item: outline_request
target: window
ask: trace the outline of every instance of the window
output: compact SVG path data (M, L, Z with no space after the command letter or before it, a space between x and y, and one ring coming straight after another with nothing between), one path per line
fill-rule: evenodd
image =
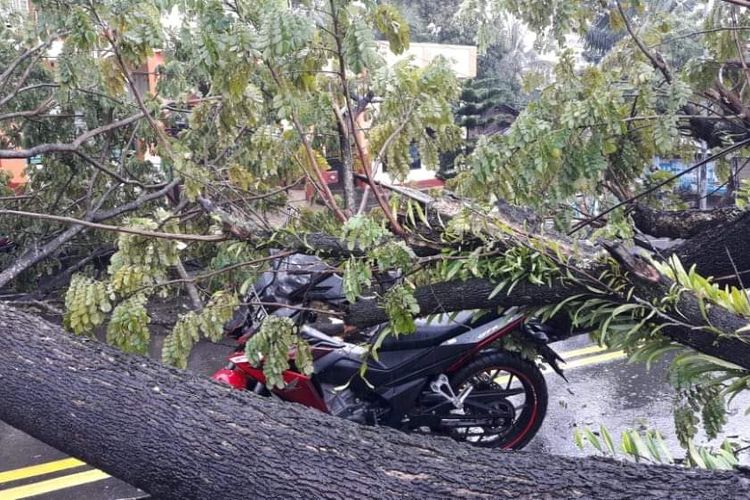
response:
M24 12L24 13L29 11L29 0L10 0L10 9L15 11Z

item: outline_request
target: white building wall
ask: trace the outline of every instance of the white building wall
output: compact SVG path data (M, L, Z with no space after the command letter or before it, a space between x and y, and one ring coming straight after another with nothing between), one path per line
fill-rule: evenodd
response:
M384 41L378 41L377 44L380 52L385 58L388 65L391 65L403 59L411 57L415 65L422 67L426 66L434 59L439 56L445 57L450 63L451 67L458 77L463 79L476 77L477 71L477 46L443 44L431 43L411 43L409 49L400 55L393 54L388 47L388 42Z

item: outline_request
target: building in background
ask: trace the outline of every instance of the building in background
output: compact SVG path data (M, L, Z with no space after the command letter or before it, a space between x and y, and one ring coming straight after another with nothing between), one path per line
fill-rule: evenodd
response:
M24 174L27 164L27 159L0 159L0 169L10 173L10 187L14 189L20 189L25 184L26 180ZM28 0L7 0L4 2L0 2L0 14L4 19L6 26L11 26L7 23L13 22L13 17L11 14L26 16L33 12L33 4Z
M33 8L31 1L27 0L5 0L4 2L0 2L0 12L5 13L9 12L25 14L31 12Z
M711 162L682 175L675 181L674 192L682 199L696 208L704 209L734 204L734 196L742 181L750 181L750 158L733 158L728 166L728 178L721 177L715 162ZM674 175L683 172L699 161L700 157L691 163L679 158L665 158L655 157L653 163L652 169L662 171Z
M458 45L434 43L410 43L409 49L398 55L390 51L388 42L378 40L376 43L381 54L389 66L405 59L411 59L414 64L419 67L424 67L428 65L437 57L444 57L449 63L451 68L460 79L469 79L477 76L477 47L473 45Z
M164 63L164 56L162 50L156 50L141 67L132 72L132 76L137 89L143 95L148 93L155 94L158 80L158 67ZM27 167L34 166L38 167L43 164L43 157L35 157L27 159L0 159L0 169L11 173L10 187L16 190L21 190L27 181L25 173ZM56 58L62 48L62 42L58 40L51 46L45 59L45 64L51 68L55 68ZM15 12L26 14L33 13L33 5L26 0L15 0L10 3L10 8ZM151 155L149 146L137 140L139 157L155 162L159 162L159 158ZM85 128L85 123L81 122L81 126Z
M389 66L405 59L411 59L412 63L419 67L425 67L438 57L445 58L458 78L464 80L476 77L477 73L477 47L472 45L458 45L431 43L411 43L409 49L400 55L393 54L389 49L387 42L379 41L377 46ZM415 147L412 152L412 159L411 168L405 183L418 188L426 188L442 186L443 182L436 176L440 165L427 165L422 162ZM381 182L392 183L392 179L384 168L375 165L375 179Z

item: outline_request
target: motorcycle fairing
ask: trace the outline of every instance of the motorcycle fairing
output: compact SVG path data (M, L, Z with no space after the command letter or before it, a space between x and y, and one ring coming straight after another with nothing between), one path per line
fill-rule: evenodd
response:
M448 339L437 345L421 349L399 350L380 352L377 360L371 358L367 360L367 369L362 376L360 371L366 350L358 346L348 345L343 348L334 350L326 356L315 362L315 377L319 383L340 386L348 384L356 393L381 399L391 408L389 420L396 421L402 417L408 408L412 408L415 401L424 390L428 382L437 375L458 370L456 359L467 359L484 346L506 335L518 326L523 319L523 315L511 313L500 317L475 328Z
M454 365L457 358L461 359L467 353L471 353L510 332L523 320L523 315L516 313L511 313L500 317L469 330L444 340L440 337L437 344L418 349L400 349L379 352L377 359L371 358L367 359L367 369L365 373L365 379L377 387L384 386L393 386L415 378L419 378L425 374L449 373L461 367L456 365L452 370L447 370ZM347 345L347 347L335 350L315 364L316 372L322 378L322 382L340 384L357 379L366 351L360 347ZM321 366L317 363L325 363L325 369ZM403 336L404 340L410 336Z
M307 376L292 370L285 370L282 375L285 385L284 389L273 388L272 392L285 400L302 404L319 410L324 412L328 412L328 408L313 380ZM252 367L249 363L245 362L237 366L246 374L253 379L263 384L266 384L266 378L261 368Z
M417 400L424 391L429 381L439 374L449 374L463 366L460 360L467 360L484 347L513 331L524 320L521 314L510 311L504 315L468 330L458 329L453 337L444 339L444 332L435 331L434 344L420 349L398 349L380 352L377 359L368 358L366 371L361 375L362 363L369 351L361 346L346 343L306 325L302 326L301 333L311 344L314 355L314 376L308 377L291 369L284 372L283 377L287 386L283 389L273 389L274 393L286 400L300 403L327 412L328 408L320 390L321 385L346 386L365 399L381 402L383 407L388 408L386 424L395 425L414 407ZM244 353L238 353L229 360L245 376L265 385L266 379L261 368L255 368L248 363ZM224 381L236 386L247 384L233 379Z

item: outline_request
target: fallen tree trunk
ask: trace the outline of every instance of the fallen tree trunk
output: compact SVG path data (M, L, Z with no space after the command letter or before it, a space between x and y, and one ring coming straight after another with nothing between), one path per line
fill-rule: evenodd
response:
M664 237L676 239L689 239L720 224L733 221L743 214L743 210L735 207L728 207L705 210L692 209L671 211L663 210L656 210L643 205L635 204L631 213L635 225L640 231L655 237Z
M453 248L474 249L486 243L485 236L492 237L492 250L497 254L520 245L526 245L560 260L559 267L565 267L569 276L577 275L579 279L557 280L549 286L539 286L521 281L515 282L512 292L493 293L497 284L487 278L433 284L417 288L415 295L421 315L475 309L488 309L500 306L541 306L558 303L575 296L597 296L624 303L633 302L633 297L617 291L606 292L599 288L603 284L597 276L609 273L610 267L604 258L604 246L571 239L553 231L542 232L533 228L539 224L530 212L501 202L490 212L480 210L464 200L447 196L438 198L407 188L392 186L388 188L424 205L424 224L417 224L418 247L427 256L446 243L440 241L449 222L458 216L465 229L458 240L448 245ZM747 325L747 319L720 308L712 309L710 321L705 318L698 299L688 293L672 312L679 316L687 314L687 321L675 320L675 315L663 314L652 322L668 325L665 330L674 341L750 370L750 335L736 333ZM339 257L362 254L358 248L352 249L338 237L322 233L299 234L282 232L263 236L269 240L260 242L262 246L278 245L289 250L321 253ZM706 244L712 246L714 256L718 247L737 249L749 233L750 211L738 215L732 211L736 219L721 225L721 232L713 235ZM350 306L345 317L346 324L361 328L387 322L389 318L376 299L364 299ZM199 202L205 211L219 217L227 231L237 238L258 242L261 232L217 206L210 199L200 198ZM671 283L645 262L634 263L651 268L648 272L657 275L658 287L648 283L637 287L640 293L635 298L646 303L658 303L668 293ZM703 255L699 251L682 260L687 267ZM695 239L701 238L716 228L699 234ZM743 265L747 259L744 254L739 261ZM633 268L624 267L626 271L634 272Z
M686 268L694 264L701 275L714 277L721 282L743 287L742 285L748 286L750 269L750 211L746 211L736 218L716 224L692 238L670 249L670 253L678 256Z
M664 253L677 255L686 267L694 264L701 275L714 277L721 283L742 287L750 272L750 252L746 251L750 243L750 212L731 207L703 211L699 210L663 211L654 210L647 207L636 205L632 213L633 220L640 231L655 237L665 237L686 240L670 248Z
M414 295L420 307L420 316L476 309L489 309L497 307L528 306L540 306L558 303L574 295L587 293L585 286L555 284L551 287L544 285L540 286L525 282L519 282L510 293L502 291L490 298L498 283L487 279L475 278L464 281L449 281L418 287ZM350 306L343 321L350 325L361 328L388 322L388 316L375 297L358 301Z
M748 325L748 320L719 307L711 306L704 310L696 297L688 293L682 293L675 307L680 321L668 315L653 318L653 323L665 325L660 331L676 342L708 355L727 361L750 371L750 333L735 333ZM519 282L510 294L503 291L488 299L497 283L484 279L471 279L466 281L452 281L417 287L414 295L420 307L420 315L454 312L471 309L490 309L496 307L529 306L533 308L558 303L575 296L595 297L583 285L555 283L552 287ZM344 319L345 323L362 328L388 322L387 313L377 299L369 298L350 305ZM656 281L640 278L633 273L633 283L636 294L631 297L641 299L643 303L660 300L668 294L672 283L661 275ZM558 325L567 331L558 331L559 339L575 334L569 325L562 321ZM633 268L625 268L632 273Z
M359 426L297 405L281 403L224 388L206 380L141 357L129 355L89 339L77 338L38 318L0 304L0 419L159 498L199 499L243 496L251 498L389 498L508 497L629 498L742 497L750 495L750 479L741 473L697 471L667 466L648 466L601 459L569 458L520 452L508 453L474 448L445 439L406 435L389 429Z
M679 295L671 308L675 312L655 318L654 322L662 324L661 332L674 341L703 353L729 362L746 369L750 371L750 334L740 331L748 326L747 318L732 313L726 309L705 302L701 303L703 299L691 293L684 292ZM673 282L661 274L649 263L620 246L609 246L610 252L620 265L631 277L630 282L633 286L633 297L641 298L643 302L658 302L669 295Z

